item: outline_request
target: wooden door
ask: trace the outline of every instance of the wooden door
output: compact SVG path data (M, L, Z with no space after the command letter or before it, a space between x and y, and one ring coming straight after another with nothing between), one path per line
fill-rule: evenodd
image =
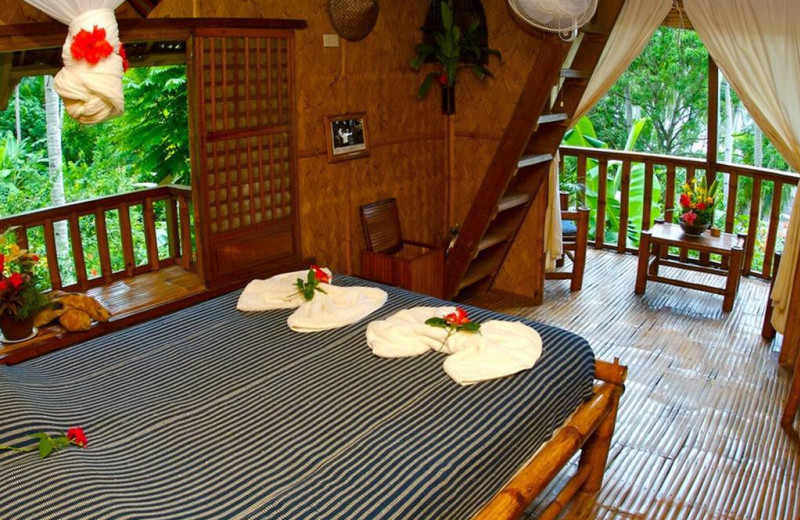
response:
M292 31L248 29L199 29L194 36L192 67L193 86L190 106L196 107L191 128L195 131L193 163L195 195L203 272L208 286L216 287L271 274L299 263L300 251L295 144L294 43Z

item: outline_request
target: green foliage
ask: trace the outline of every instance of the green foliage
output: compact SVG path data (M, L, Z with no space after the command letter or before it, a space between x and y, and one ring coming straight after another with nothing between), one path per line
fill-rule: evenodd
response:
M609 161L607 170L605 211L606 219L604 226L604 242L616 242L621 230L620 205L622 194L622 182L623 170L621 161ZM645 183L645 166L641 163L635 163L631 165L629 191L629 214L626 232L628 242L633 246L638 245L643 222ZM599 166L596 160L588 159L585 190L586 194L586 203L590 210L589 222L590 238L595 235L599 193ZM564 143L576 146L599 148L608 148L607 144L597 138L590 120L585 117L565 135ZM643 119L635 122L626 140L625 150L630 151L634 149L639 138L648 121ZM650 226L655 216L660 213L661 183L654 175Z
M697 147L706 125L708 72L707 50L695 32L661 27L654 34L649 44L620 78L611 90L589 114L603 140L609 143L612 149L623 149L634 118L639 117L647 118L650 122L634 150L671 155L689 156L702 155L703 151Z
M432 45L422 42L415 47L416 55L410 60L410 66L415 70L420 70L428 57L432 55L436 58L441 67L441 71L428 73L418 90L418 99L424 98L430 90L434 82L438 80L450 87L455 85L458 70L467 66L459 63L466 57L472 57L476 62L468 66L475 76L481 80L492 75L490 70L478 62L484 54L493 55L502 60L502 56L499 51L478 45L478 33L479 21L475 20L464 31L455 23L451 5L446 1L441 1L442 32L428 27L420 28L425 34L432 35L436 45Z

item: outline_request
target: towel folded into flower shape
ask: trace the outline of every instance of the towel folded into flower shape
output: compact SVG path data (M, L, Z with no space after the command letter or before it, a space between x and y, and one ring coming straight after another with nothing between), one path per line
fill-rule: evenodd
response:
M263 311L275 309L297 309L287 320L289 327L296 332L313 332L338 328L358 322L384 305L388 296L386 292L380 289L367 287L343 287L331 285L332 275L328 269L312 268L318 281L317 288L309 293L314 296L307 300L302 289L298 288L298 280L303 281L308 276L308 271L299 271L281 274L265 280L253 280L243 291L237 304L237 309L244 311Z
M432 317L446 318L451 315L459 319L459 309L452 307L418 307L400 311L384 320L369 322L366 333L367 343L376 356L387 358L413 357L433 351L449 355L442 364L445 371L456 383L466 385L507 376L532 368L542 353L542 342L538 332L523 323L492 320L481 324L478 332L462 331L451 333L447 328L432 326L425 323Z

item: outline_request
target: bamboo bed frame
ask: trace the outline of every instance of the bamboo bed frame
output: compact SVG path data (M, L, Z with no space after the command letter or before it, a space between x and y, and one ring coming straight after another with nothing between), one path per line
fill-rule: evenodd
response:
M540 520L554 520L579 491L593 493L600 489L615 427L620 396L624 391L624 384L628 370L615 358L614 363L595 361L595 383L592 397L578 407L568 422L557 430L552 437L538 452L472 520L511 520L519 518L533 501L551 482L577 452L582 451L577 472L567 483L556 497L539 516Z

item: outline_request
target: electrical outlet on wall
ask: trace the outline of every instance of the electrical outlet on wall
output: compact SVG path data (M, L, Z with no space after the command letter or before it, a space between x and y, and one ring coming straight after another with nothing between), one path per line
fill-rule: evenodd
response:
M323 34L323 44L325 48L330 48L339 47L339 36L336 34Z

